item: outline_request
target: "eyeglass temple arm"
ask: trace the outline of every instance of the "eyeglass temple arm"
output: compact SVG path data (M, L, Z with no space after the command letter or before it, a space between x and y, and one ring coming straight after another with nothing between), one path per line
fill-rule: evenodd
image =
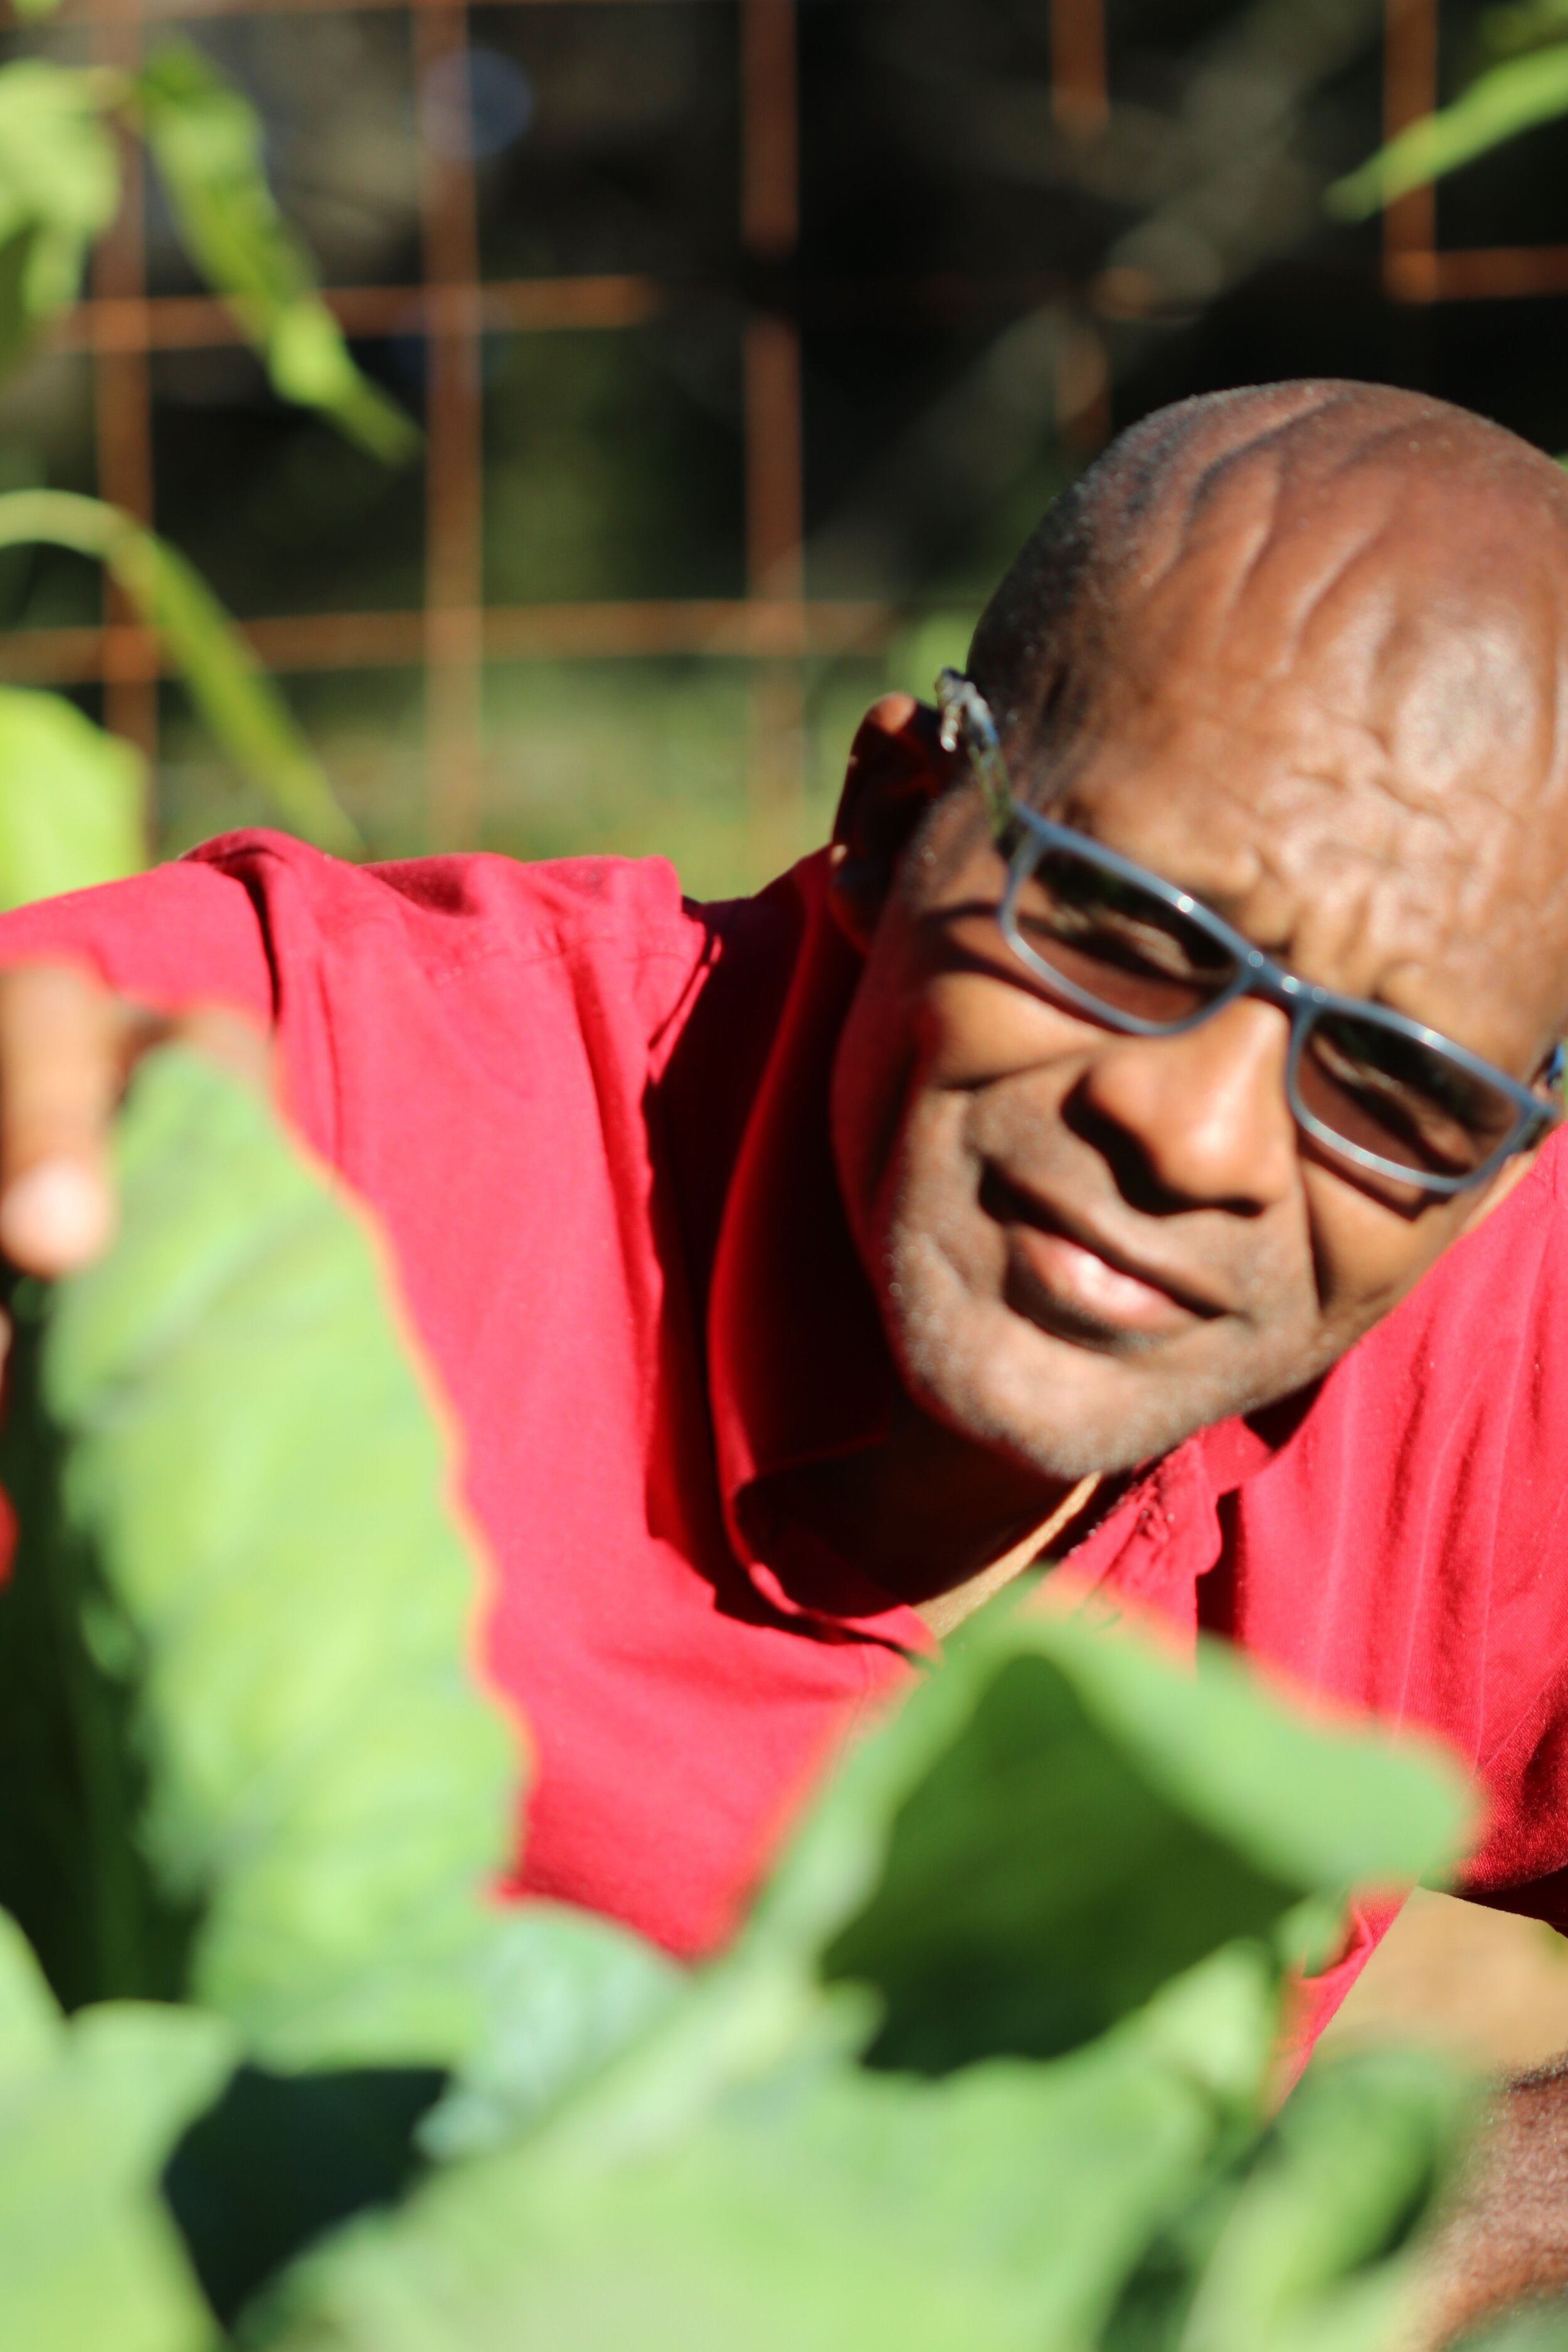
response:
M993 716L985 700L973 682L950 667L940 671L934 690L941 720L940 737L943 749L951 753L963 750L981 787L994 836L999 839L1005 834L1014 814L1014 794Z

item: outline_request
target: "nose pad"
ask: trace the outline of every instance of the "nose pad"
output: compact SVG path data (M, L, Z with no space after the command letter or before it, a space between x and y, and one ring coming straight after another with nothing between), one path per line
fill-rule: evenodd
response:
M1291 1026L1285 1012L1254 997L1237 999L1199 1025L1173 1037L1149 1038L1108 1034L1087 1065L1076 1092L1126 1192L1130 1178L1169 1210L1203 1204L1254 1215L1286 1196L1295 1181L1298 1159L1297 1128L1286 1096Z

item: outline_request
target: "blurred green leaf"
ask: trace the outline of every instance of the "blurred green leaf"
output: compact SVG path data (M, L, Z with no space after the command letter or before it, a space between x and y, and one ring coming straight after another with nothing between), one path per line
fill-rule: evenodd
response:
M488 2027L448 2095L421 2127L421 2143L431 2155L445 2159L479 2151L533 2126L552 2107L641 2038L677 2002L689 1981L682 1970L654 1947L612 1922L570 1906L532 1900L498 1922L483 1973Z
M1482 74L1454 103L1410 126L1359 168L1330 187L1325 201L1331 212L1344 219L1363 219L1403 194L1465 164L1517 134L1568 112L1568 47L1554 47L1510 60Z
M40 236L37 224L30 223L14 229L0 244L0 377L12 372L30 352L40 320L31 308L29 298L34 259Z
M278 208L264 171L262 123L249 102L195 46L182 39L160 49L135 79L137 118L163 183L181 238L204 278L225 298L250 341L267 360L274 387L282 397L321 412L351 439L388 465L406 461L420 445L419 430L402 409L357 369L335 320L320 298L310 256Z
M1196 1675L1163 1660L1151 1648L1053 1613L1012 1610L988 1616L886 1730L853 1755L763 1895L746 1937L824 1952L827 1975L869 1984L885 2003L882 2061L935 2071L985 2054L1048 2055L1072 2048L1139 2006L1163 1983L1236 1937L1269 1937L1305 1896L1412 1880L1457 1854L1473 1808L1456 1767L1437 1753L1320 1729L1272 1705L1230 1653L1205 1643Z
M1411 2284L1410 2263L1385 2259L1401 2254L1454 2167L1473 2095L1464 2078L1417 2052L1393 2050L1363 2053L1310 2067L1239 2191L1202 2276L1181 2337L1181 2352L1373 2352L1387 2345L1397 2310Z
M1510 4L1484 8L1476 27L1483 51L1495 56L1512 55L1568 37L1568 0L1510 0Z
M1568 2352L1568 2300L1557 2300L1541 2306L1524 2310L1504 2317L1496 2326L1467 2333L1462 2340L1463 2352Z
M486 1889L510 1852L519 1761L470 1663L478 1569L449 1513L450 1470L428 1402L399 1341L371 1235L277 1131L265 1104L195 1056L166 1049L140 1066L118 1133L121 1235L106 1260L52 1289L18 1286L0 1471L21 1520L16 1564L0 1602L0 1885L68 2003L114 1992L185 1994L239 2023L251 2051L274 2067L441 2063L467 2050L483 2016L479 1972L491 1925Z
M0 370L12 367L27 352L40 327L77 299L89 244L110 226L120 203L120 165L112 135L102 120L102 108L117 85L110 76L26 58L0 68Z
M584 2169L551 2138L451 2168L394 2220L352 2231L298 2272L255 2340L307 2352L469 2352L510 2344L572 2344L574 2352L856 2352L887 2342L910 2352L1028 2352L1083 2342L1153 2224L1184 2191L1213 2139L1213 2117L1191 2084L1150 2066L1143 2048L1129 2039L1050 2068L1005 2063L970 2070L934 2085L834 2068L784 2074L733 2095L679 2143L626 2162Z
M1447 2076L1414 2060L1336 2074L1258 2148L1282 1970L1269 1940L1303 1896L1360 1878L1409 1875L1452 1852L1469 1808L1457 1770L1434 1758L1287 1717L1228 1654L1206 1653L1197 1675L1126 1637L1017 1610L992 1614L849 1762L781 1866L738 1944L609 2056L521 2111L521 2137L446 2171L397 2215L348 2231L289 2279L246 2337L285 2352L473 2352L521 2343L572 2343L575 2351L854 2352L884 2340L918 2352L1080 2352L1098 2338L1152 2247L1190 2210L1208 2217L1173 2263L1153 2333L1124 2339L1173 2352L1191 2309L1222 2352L1259 2328L1246 2352L1356 2352L1395 2317L1408 2282L1398 2251L1438 2179L1457 2104ZM1202 2314L1193 2288L1216 2246L1227 2267Z
M265 792L281 821L307 839L343 855L353 855L363 843L278 691L211 591L180 554L114 507L77 494L49 490L24 490L0 494L0 547L41 542L66 547L104 563L148 625L157 631L200 713L224 751Z
M145 863L142 815L146 782L144 762L132 746L96 727L71 704L56 695L0 686L0 908L130 875Z
M198 2352L216 2333L158 2192L159 2173L181 2128L221 2087L233 2062L232 2036L220 2021L189 2011L126 2003L89 2009L65 2028L16 1924L0 1914L0 2344L28 2352Z
M298 2250L362 2211L389 2205L423 2169L415 2129L441 2090L443 2075L435 2069L353 2069L281 2075L247 2064L237 2069L219 2101L193 2122L163 2171L163 2189L206 2296L225 2325Z

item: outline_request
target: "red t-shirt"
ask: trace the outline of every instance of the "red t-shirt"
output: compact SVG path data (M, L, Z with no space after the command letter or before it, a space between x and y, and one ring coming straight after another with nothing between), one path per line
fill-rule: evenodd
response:
M133 881L26 908L0 920L0 957L80 955L125 992L163 1006L225 999L275 1025L290 1116L383 1221L413 1319L466 1435L466 1490L498 1564L487 1665L528 1717L538 1759L517 1883L613 1914L683 1955L721 1939L781 1831L835 1750L933 1647L921 1621L824 1549L773 1523L769 1473L876 1437L894 1376L840 1211L826 1138L829 1062L858 967L824 912L824 859L809 858L756 899L710 908L684 904L668 865L592 859L531 866L477 856L356 870L282 836L239 835ZM1511 1196L1310 1393L1197 1434L1131 1485L1073 1555L1074 1570L1189 1629L1208 1625L1331 1697L1444 1733L1485 1779L1493 1811L1468 1890L1568 1928L1568 1322L1561 1137ZM1325 1992L1325 2012L1373 1940L1371 1928Z

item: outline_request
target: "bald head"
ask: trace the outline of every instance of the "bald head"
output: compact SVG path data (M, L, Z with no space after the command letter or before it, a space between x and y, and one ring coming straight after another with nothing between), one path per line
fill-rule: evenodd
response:
M1438 793L1488 768L1487 793L1513 804L1563 797L1565 756L1558 709L1568 611L1568 480L1553 463L1496 425L1426 396L1376 385L1309 381L1229 392L1162 410L1120 438L1046 518L989 604L974 636L970 668L994 709L1021 777L1033 777L1117 712L1123 721L1173 668L1207 679L1240 719L1248 697L1295 670L1318 700L1375 736L1409 789Z

